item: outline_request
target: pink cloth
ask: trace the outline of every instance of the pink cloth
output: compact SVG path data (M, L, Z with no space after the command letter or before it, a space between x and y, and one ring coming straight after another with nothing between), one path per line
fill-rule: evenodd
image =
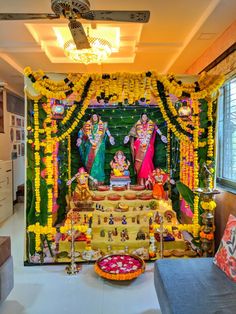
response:
M137 173L137 177L141 179L142 178L147 179L149 175L154 169L153 161L154 153L154 144L156 135L156 131L154 130L144 157L140 171ZM138 137L134 142L134 148L135 164L136 162L137 153L140 147L141 143L140 139Z
M184 199L182 199L181 202L180 208L182 212L186 214L186 216L187 216L191 218L193 217L193 214L191 210L189 205L186 203Z

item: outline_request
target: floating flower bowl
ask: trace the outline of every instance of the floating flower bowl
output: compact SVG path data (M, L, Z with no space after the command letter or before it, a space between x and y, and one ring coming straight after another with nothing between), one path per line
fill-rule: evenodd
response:
M145 262L139 257L135 255L129 254L113 254L102 257L96 261L94 268L96 273L100 276L107 279L112 280L120 281L129 280L136 278L140 275L145 271Z

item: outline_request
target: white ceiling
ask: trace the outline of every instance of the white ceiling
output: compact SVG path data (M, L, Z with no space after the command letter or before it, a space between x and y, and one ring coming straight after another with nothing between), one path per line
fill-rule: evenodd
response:
M21 94L23 93L23 79L21 74L24 67L29 65L34 69L42 68L46 72L94 72L139 71L154 70L164 73L168 72L179 73L184 73L188 68L234 21L236 16L236 0L126 0L90 0L91 9L122 10L150 10L151 14L150 21L146 24L136 24L109 22L104 24L109 27L120 27L120 51L113 54L108 62L101 65L84 65L72 63L64 57L63 52L59 49L53 27L66 25L66 20L47 21L0 21L0 81L6 81L12 89ZM42 0L38 1L30 0L0 0L0 13L24 12L35 13L51 13L50 0ZM97 27L105 22L97 22Z

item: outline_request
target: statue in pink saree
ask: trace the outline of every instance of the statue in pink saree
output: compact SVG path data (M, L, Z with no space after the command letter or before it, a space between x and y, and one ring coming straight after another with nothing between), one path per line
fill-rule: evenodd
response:
M143 113L140 118L131 129L128 135L125 137L124 141L125 145L130 140L131 145L131 149L133 158L135 171L136 171L138 184L144 185L149 175L154 169L153 159L154 155L154 146L156 134L157 132L161 136L161 140L165 143L168 142L166 138L161 132L158 127L153 121L149 119L146 113Z

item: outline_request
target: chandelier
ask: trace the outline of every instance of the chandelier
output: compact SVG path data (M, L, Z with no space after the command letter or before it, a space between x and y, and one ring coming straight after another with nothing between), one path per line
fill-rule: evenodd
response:
M76 62L82 63L87 65L93 63L100 64L106 60L108 59L112 52L112 48L110 43L105 39L100 37L92 37L88 36L88 40L90 44L91 48L78 50L76 47L75 43L71 40L67 41L64 46L65 55L69 57L72 60Z

